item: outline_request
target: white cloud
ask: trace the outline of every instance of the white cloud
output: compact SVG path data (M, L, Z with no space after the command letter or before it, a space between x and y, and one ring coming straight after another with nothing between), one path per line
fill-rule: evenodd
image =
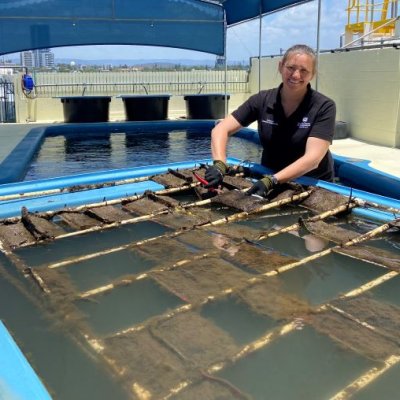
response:
M281 49L285 49L296 43L305 43L315 48L317 40L318 1L314 1L263 17L262 43L262 55L279 54ZM339 47L340 41L340 36L344 30L346 18L345 4L338 6L337 1L331 0L323 0L321 7L320 36L320 49L329 49ZM233 27L228 30L228 58L235 58L235 53L239 54L243 57L258 56L259 21L253 21L251 22Z

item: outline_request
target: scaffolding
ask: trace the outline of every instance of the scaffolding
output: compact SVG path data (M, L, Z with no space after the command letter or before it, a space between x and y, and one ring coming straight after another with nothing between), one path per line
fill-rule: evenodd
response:
M375 43L379 41L395 40L397 38L396 29L396 22L398 18L398 0L386 0L379 2L372 0L348 0L347 15L347 23L345 27L345 47L354 44L358 45L361 44Z

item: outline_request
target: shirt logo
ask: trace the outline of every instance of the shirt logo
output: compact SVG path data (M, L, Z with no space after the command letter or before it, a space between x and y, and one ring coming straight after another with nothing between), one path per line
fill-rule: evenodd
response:
M298 128L300 128L305 129L310 127L311 125L308 121L308 117L303 117L302 122L300 122L297 124Z
M267 120L262 120L262 122L267 124L270 125L277 125L279 124L275 122L271 119L265 119Z

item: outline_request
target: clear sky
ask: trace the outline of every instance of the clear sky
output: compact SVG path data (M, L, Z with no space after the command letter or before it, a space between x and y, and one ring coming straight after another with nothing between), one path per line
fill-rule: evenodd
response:
M318 0L314 1L263 17L262 44L262 55L279 54L281 49L286 49L296 43L303 43L315 48L317 39L317 14ZM173 60L186 59L213 59L213 55L197 52L177 49L139 46L85 46L53 49L56 58L97 59L169 59ZM343 32L347 19L346 9L348 0L322 0L321 14L320 49L332 49L340 46L340 36ZM247 61L250 57L258 55L259 49L258 41L259 33L259 20L254 20L229 28L227 36L227 59L234 61Z

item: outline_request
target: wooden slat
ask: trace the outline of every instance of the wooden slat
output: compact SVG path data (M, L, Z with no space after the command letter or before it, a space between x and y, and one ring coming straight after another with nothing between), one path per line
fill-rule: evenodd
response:
M144 215L157 212L163 211L169 209L166 205L156 202L148 198L143 198L132 202L124 203L122 207L123 209L140 215Z
M22 222L26 228L36 239L41 240L52 239L57 236L64 234L65 232L61 227L48 220L47 219L28 212L26 208L23 206L22 215Z
M99 220L92 218L87 215L83 213L75 212L63 212L57 215L67 224L73 228L78 230L83 229L92 228L90 227L98 226L102 224Z
M85 211L88 216L96 218L101 221L105 223L109 223L118 222L132 218L132 216L126 212L120 209L113 206L106 206L91 208Z
M35 240L34 236L26 229L22 222L19 222L14 224L0 225L0 240L8 246L12 248L19 247L24 244L34 244Z

